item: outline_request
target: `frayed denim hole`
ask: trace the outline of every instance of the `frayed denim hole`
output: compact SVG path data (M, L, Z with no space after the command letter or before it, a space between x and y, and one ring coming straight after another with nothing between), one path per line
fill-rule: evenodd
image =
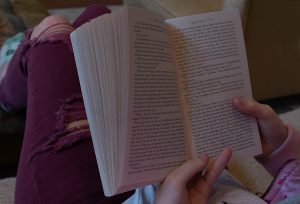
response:
M29 157L28 162L30 162L37 156L43 153L48 152L57 153L71 147L76 144L90 139L90 131L84 107L83 101L81 95L72 95L72 96L63 100L60 100L60 105L59 109L55 114L57 118L57 124L54 133L50 136L48 141L43 145L37 148ZM69 128L68 129L68 125L77 121L86 121L81 125Z

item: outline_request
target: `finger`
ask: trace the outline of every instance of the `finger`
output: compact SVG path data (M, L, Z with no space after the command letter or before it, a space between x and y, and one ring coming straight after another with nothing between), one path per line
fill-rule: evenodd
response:
M211 187L216 180L222 172L226 167L231 157L232 153L232 152L230 148L227 148L223 150L223 151L218 157L214 163L213 161L212 167L211 165L204 176L204 178L207 184Z
M267 120L274 117L275 112L274 111L270 106L261 104L252 99L242 99L238 97L236 98L234 98L233 103L236 108L241 112L250 116L258 118L263 120Z
M214 183L221 173L225 168L231 157L232 153L231 149L227 148L218 156L218 157L216 161L211 165L213 166L209 166L207 171L206 172L203 177L198 177L198 181L196 182L195 183L194 187L191 192L192 194L192 201L197 201L201 200L205 202L202 203L206 203L207 200L211 191L213 183Z
M176 187L177 186L185 187L190 179L198 173L203 170L206 169L208 162L208 156L202 156L201 158L190 160L186 162L174 171L166 178L165 182L170 182L175 183Z

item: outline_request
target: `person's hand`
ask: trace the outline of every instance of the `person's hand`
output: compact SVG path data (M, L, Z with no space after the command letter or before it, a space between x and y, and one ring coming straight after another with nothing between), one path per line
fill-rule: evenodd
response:
M197 159L190 160L186 162L166 177L162 184L159 186L156 198L156 204L205 204L211 191L213 183L214 183L226 166L230 158L232 153L230 149L225 149L211 165L208 165L209 161L209 156L202 156L201 158Z
M252 99L247 99L235 98L233 102L236 108L241 112L257 119L262 144L263 154L259 156L266 156L270 154L274 151L283 143L287 136L287 130L285 126L281 120L270 106L261 104Z

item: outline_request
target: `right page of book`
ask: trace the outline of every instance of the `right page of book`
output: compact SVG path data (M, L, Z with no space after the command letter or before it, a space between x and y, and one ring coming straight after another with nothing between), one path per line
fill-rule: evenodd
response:
M184 107L187 117L186 124L189 128L190 145L194 156L205 154L215 156L226 147L231 147L236 156L253 156L261 153L261 145L256 120L245 115L236 110L232 104L233 98L237 96L244 97L251 97L251 88L242 28L238 11L224 11L178 18L166 20L171 36L174 55L178 72L178 78L181 89Z

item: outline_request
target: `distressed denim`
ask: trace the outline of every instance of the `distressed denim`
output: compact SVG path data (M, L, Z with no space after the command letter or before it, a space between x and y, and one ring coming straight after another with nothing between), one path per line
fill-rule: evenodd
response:
M133 193L131 192L108 198L104 196L95 156L86 117L82 97L69 35L63 34L54 36L50 39L44 39L40 41L29 38L33 30L28 30L25 36L8 67L8 71L0 86L0 101L13 109L27 108L26 126L18 169L16 186L15 203L29 204L38 203L121 203ZM111 11L104 7L94 5L87 8L73 24L75 28L95 17Z

